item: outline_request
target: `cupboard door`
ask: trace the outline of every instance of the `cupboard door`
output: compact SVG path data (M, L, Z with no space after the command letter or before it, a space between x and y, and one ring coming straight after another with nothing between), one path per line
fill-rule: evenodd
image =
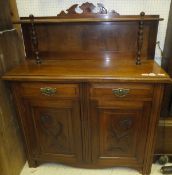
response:
M25 114L22 119L25 123L26 128L24 128L24 132L26 133L27 137L27 142L33 142L33 137L36 137L35 144L29 145L29 148L33 154L31 155L35 160L39 159L47 161L55 161L69 163L74 163L80 160L82 155L81 146L81 135L79 108L79 104L78 100L74 100L60 99L53 100L29 99L30 98L22 100L25 110ZM30 122L30 127L29 125Z
M139 168L143 163L144 157L144 153L146 141L147 131L149 121L151 102L135 101L115 101L108 99L95 99L91 101L91 116L92 148L92 159L94 163L103 166L110 166L117 165L130 166L130 167L134 166Z

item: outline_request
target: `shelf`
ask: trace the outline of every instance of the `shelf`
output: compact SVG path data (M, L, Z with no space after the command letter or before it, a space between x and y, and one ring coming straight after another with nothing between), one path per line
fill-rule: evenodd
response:
M101 15L101 18L89 17L91 18L86 17L88 18L83 17L81 18L68 18L50 17L35 17L34 19L34 23L71 23L94 22L132 22L132 21L134 22L142 20L143 21L162 21L163 19L164 18L159 18L159 15L147 15L143 18L137 15L130 15L124 16L110 17L107 15ZM29 17L22 17L21 20L17 21L13 21L14 24L31 23Z

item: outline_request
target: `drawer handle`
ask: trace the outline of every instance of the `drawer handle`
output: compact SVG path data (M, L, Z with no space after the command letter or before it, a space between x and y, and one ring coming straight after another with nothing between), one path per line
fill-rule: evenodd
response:
M44 95L48 96L52 96L56 94L57 91L56 88L46 87L42 88L40 88L40 92Z
M124 97L128 94L129 94L130 89L129 89L117 88L119 89L114 89L113 88L112 93L118 97Z

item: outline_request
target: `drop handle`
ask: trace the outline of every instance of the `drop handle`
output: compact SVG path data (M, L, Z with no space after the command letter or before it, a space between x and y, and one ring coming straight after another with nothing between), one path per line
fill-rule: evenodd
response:
M117 89L112 89L112 92L115 96L120 97L124 97L128 95L130 91L130 89L119 88Z
M44 88L40 88L40 91L43 95L48 96L52 96L56 94L57 92L56 88L48 87L42 87Z

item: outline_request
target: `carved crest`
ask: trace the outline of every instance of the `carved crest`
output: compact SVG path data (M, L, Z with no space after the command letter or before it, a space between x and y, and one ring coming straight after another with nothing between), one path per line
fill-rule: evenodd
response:
M78 4L76 4L72 5L69 9L65 10L68 12L67 14L77 14L76 11L77 6L78 8ZM57 16L61 16L66 15L66 13L64 11L60 11L62 12Z
M86 2L87 3L83 3L79 8L84 12L82 12L83 14L90 13L95 13L93 12L96 7L95 5L94 7L94 4Z
M102 15L115 16L119 16L119 14L114 10L113 10L110 12L109 13L107 9L106 9L102 3L98 3L96 7L94 4L87 2L79 6L80 5L76 4L72 5L69 9L66 10L66 13L65 11L61 11L60 14L57 15L57 17L66 17L75 16L82 17L86 17L86 15L93 15L97 16ZM77 13L76 9L79 8L81 11L81 13Z

